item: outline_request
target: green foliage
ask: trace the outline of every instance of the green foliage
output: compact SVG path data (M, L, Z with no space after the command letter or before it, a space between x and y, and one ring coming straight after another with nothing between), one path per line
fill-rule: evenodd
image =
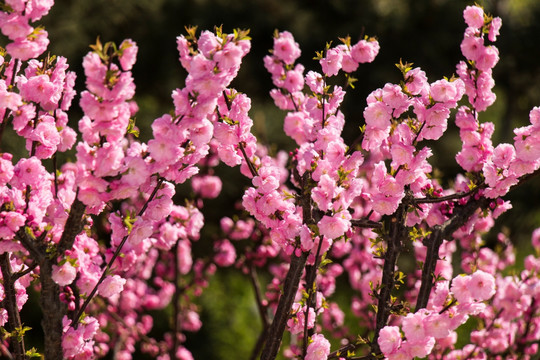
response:
M193 353L194 359L248 359L254 346L262 327L256 306L254 296L247 277L243 276L238 272L231 269L217 275L211 279L209 287L203 294L200 300L202 312L201 319L204 325L199 332L188 336L186 345Z

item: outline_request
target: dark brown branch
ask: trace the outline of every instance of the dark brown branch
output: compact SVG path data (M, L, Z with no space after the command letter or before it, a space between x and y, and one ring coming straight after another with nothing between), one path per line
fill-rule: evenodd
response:
M431 235L424 240L424 243L427 247L426 259L423 266L421 278L421 285L418 296L415 311L426 307L428 302L431 291L434 284L434 273L437 261L439 259L438 255L439 249L444 239L450 240L453 233L467 222L476 211L481 208L486 208L493 199L481 198L477 200L472 200L462 207L458 208L454 211L454 215L443 224L434 226Z
M280 347L287 320L289 319L290 313L299 285L300 281L308 256L309 252L302 252L300 256L296 256L295 252L292 253L289 269L284 282L283 293L279 300L277 309L273 320L268 332L268 336L261 356L261 360L275 360ZM300 180L300 188L302 192L299 198L299 203L302 208L303 220L303 224L310 225L315 223L312 212L313 212L311 201L311 192L309 186L311 175L307 172L300 178L298 173L293 170L293 175L297 176Z
M251 354L250 359L255 360L262 348L264 344L268 331L269 326L269 322L267 314L267 308L264 306L258 278L255 268L251 263L250 266L250 277L251 283L254 289L257 306L261 320L262 326L262 330L254 347Z
M26 231L27 227L21 227L16 233L16 238L20 241L23 246L29 253L32 259L40 265L46 260L45 253L46 255L44 244L41 244L30 236Z
M475 187L475 188L469 191L465 192L461 192L444 196L438 197L429 197L413 199L415 204L428 203L437 203L446 201L453 200L461 199L474 194L479 191L479 187Z
M293 252L289 269L284 282L283 293L279 301L275 316L269 330L266 342L261 356L261 360L274 360L276 357L279 350L287 321L289 318L291 308L299 286L300 279L302 275L308 254L304 252L298 257Z
M25 351L24 336L18 336L17 331L22 329L22 325L19 312L17 305L15 283L9 258L9 253L4 253L0 255L0 265L2 276L2 283L4 290L5 297L3 301L3 306L6 310L8 314L8 323L13 336L10 337L11 346L14 354L14 359L19 360L26 360Z
M57 247L58 255L62 255L66 250L72 248L76 237L78 235L82 232L84 225L84 214L86 207L82 202L78 200L77 196L79 191L77 190L75 198L71 206L70 212L65 224L63 232Z
M13 279L16 280L28 274L34 270L38 265L35 261L31 265L24 270L18 272L13 274Z
M263 301L259 282L255 268L253 265L250 265L250 277L251 283L254 289L257 306L262 324L264 330L269 326L269 324L266 307L263 305Z
M43 313L42 326L45 338L44 355L45 360L55 360L63 358L63 352L61 344L62 340L63 328L62 319L67 312L67 308L66 304L59 300L60 294L60 288L52 278L52 264L49 260L40 265L40 271L41 293L40 303Z
M366 228L382 228L382 223L370 220L366 218L364 219L354 219L350 220L351 224L353 227Z
M355 351L357 349L358 345L351 343L342 347L335 351L331 352L328 356L328 360L335 359L337 359L343 357L343 354L346 354L351 351Z
M257 170L251 161L248 157L246 152L245 151L244 143L243 142L239 142L239 147L241 151L252 176L254 177L258 175L258 171Z
M402 242L408 237L406 230L405 224L407 209L410 203L410 196L406 195L402 202L399 206L394 216L389 219L389 231L386 239L387 247L384 257L383 273L381 279L380 288L377 295L378 299L378 303L374 336L371 345L371 352L375 354L380 354L380 349L377 340L381 329L387 325L388 319L391 313L391 296L395 283L395 271L398 257L401 251L403 246Z

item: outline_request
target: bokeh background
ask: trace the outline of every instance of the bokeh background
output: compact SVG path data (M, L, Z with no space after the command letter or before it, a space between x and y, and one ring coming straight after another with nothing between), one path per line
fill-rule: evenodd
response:
M367 94L389 82L398 83L401 75L394 65L402 59L424 68L430 81L453 76L457 62L462 59L459 48L465 26L461 11L473 1L455 0L122 0L57 0L51 12L42 22L49 33L51 53L67 57L71 68L78 73L77 89L84 89L82 58L96 40L121 42L125 37L135 40L139 47L138 61L133 71L137 89L136 100L140 108L137 119L142 139L148 139L150 121L172 109L170 94L173 89L182 87L185 74L178 61L175 38L185 32L185 26L196 25L200 30L222 25L226 33L236 28L251 29L252 49L232 86L252 98L251 116L255 122L254 131L261 141L274 144L281 149L290 149L293 143L281 134L284 113L274 107L268 93L273 86L261 60L272 46L272 35L275 29L291 31L303 50L300 60L308 69L319 70L319 65L311 59L328 41L339 42L338 38L348 35L355 41L366 35L377 37L381 47L379 55L373 64L362 65L356 75L359 80L355 89L348 92L343 108L348 123L344 138L350 143L357 135ZM495 122L494 142L512 142L512 128L528 124L528 111L540 101L540 2L536 0L492 0L478 2L486 11L503 19L503 25L497 45L501 59L494 71L498 101L489 111L481 115L481 120ZM212 279L208 290L200 300L204 326L198 334L188 334L186 346L191 349L196 359L246 359L260 329L252 292L240 272L232 269ZM499 219L520 250L518 261L529 248L530 231L539 225L540 179L533 179L527 186L515 191L508 198L513 200L514 210ZM236 170L219 169L225 176L224 192L220 198L208 202L205 216L210 220L203 236L212 241L212 233L218 230L211 222L218 220L224 209L233 209L232 203L247 183ZM461 147L455 126L450 125L449 133L437 144L433 144L436 155L432 160L443 178L449 179L457 173L454 157ZM74 126L81 116L75 100L71 118Z

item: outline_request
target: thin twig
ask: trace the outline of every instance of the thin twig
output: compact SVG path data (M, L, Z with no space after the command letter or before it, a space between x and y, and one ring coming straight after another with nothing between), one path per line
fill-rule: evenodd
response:
M107 264L100 278L90 293L74 318L74 323L73 325L76 329L86 308L89 304L97 292L98 286L103 282L112 266L115 261L120 254L123 247L128 239L129 235L125 235L110 260ZM140 211L139 210L138 216L142 216L148 206L149 202L152 201L164 180L164 178L159 177L156 186L148 199L145 203Z

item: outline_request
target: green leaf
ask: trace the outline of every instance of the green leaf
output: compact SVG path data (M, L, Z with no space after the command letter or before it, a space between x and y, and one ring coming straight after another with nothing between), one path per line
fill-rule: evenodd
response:
M41 354L34 348L31 349L26 351L26 356L30 358L42 358L42 354Z
M139 130L135 125L136 120L135 118L131 118L130 117L128 126L127 131L128 134L132 134L134 137L138 138L140 134Z

